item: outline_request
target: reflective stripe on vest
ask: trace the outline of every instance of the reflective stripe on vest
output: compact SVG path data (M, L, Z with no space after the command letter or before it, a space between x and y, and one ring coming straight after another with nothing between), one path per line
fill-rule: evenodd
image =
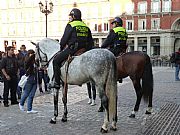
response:
M69 23L72 27L81 26L86 26L87 28L86 24L81 21L73 21Z
M115 27L117 28L113 28L113 30L118 36L119 40L127 40L127 36L126 29L122 27Z
M81 21L74 21L69 23L72 27L76 27L77 37L88 37L88 28L85 23L84 23Z

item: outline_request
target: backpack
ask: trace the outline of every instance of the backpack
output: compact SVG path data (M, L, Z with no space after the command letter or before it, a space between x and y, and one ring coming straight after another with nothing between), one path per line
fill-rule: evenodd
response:
M171 58L170 56L170 61L171 63L175 63L175 53L172 53Z

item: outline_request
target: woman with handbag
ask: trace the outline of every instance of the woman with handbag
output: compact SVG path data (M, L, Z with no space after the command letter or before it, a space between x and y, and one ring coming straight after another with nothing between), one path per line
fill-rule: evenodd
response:
M26 55L25 62L26 76L28 76L28 77L27 81L23 90L23 94L20 101L19 106L19 107L21 111L25 111L24 106L24 104L27 98L28 98L27 103L27 112L28 114L33 113L37 113L39 112L32 109L33 98L34 98L37 87L37 70L35 64L35 52L32 50L28 50L27 57Z

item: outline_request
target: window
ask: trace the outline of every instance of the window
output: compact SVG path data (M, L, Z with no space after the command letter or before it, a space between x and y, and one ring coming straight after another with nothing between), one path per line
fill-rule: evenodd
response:
M127 31L133 31L134 29L134 24L133 20L126 20L126 27Z
M4 0L2 2L1 0L0 9L7 9L8 7L8 1Z
M109 4L105 3L104 4L102 3L103 4L102 7L101 11L102 15L102 18L106 18L110 17L110 8L111 10L110 5L111 4L107 3ZM106 7L106 10L103 8Z
M138 22L138 29L144 31L142 30L146 30L146 19L140 19Z
M152 19L151 22L151 29L154 30L158 30L160 27L160 19L158 18L154 18L156 19Z
M118 16L119 15L121 10L122 10L121 7L122 7L121 4L117 3L119 4L115 4L113 10L113 16Z
M81 7L81 9L80 9L82 14L82 18L83 20L88 18L88 8L86 7Z
M171 0L163 0L162 3L162 12L170 12L171 10Z
M127 3L125 7L125 10L127 14L133 14L134 12L134 3L130 2L132 3Z
M159 0L153 0L151 3L151 11L152 13L156 13L160 12L160 8L161 4Z
M96 24L94 24L94 31L98 31L98 25Z
M138 5L138 13L141 14L147 13L147 2L139 2Z
M94 23L90 23L89 25L91 30L92 30L92 33L97 33L98 31L98 25L99 24L95 23L97 21L94 21Z
M93 18L97 19L98 17L98 6L93 6L95 7L91 7L90 10L90 14L89 18Z
M109 29L109 27L108 23L104 23L103 27L103 31L108 31Z

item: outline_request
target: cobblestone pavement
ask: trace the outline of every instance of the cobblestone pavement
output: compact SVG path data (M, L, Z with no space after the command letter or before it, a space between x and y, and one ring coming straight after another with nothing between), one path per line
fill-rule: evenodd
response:
M53 125L49 123L50 120L53 115L53 96L50 94L44 94L40 95L38 91L33 105L34 109L40 112L37 114L28 114L19 110L18 105L14 105L7 108L5 108L1 102L0 107L0 135L96 135L101 134L100 129L103 123L104 112L100 113L97 112L99 105L99 99L97 95L97 105L91 106L87 104L88 100L86 85L81 86L83 87L75 86L71 86L68 92L68 121L62 124L61 119L63 111L63 107L61 99L61 92L59 98L59 116L57 122L57 124ZM142 134L142 130L146 127L147 122L149 121L161 111L161 107L167 103L180 104L180 82L174 82L174 69L170 68L161 68L157 67L153 68L154 78L154 93L153 104L154 110L153 114L149 116L144 114L147 106L142 100L142 102L138 113L134 119L127 117L130 115L131 111L134 106L136 98L135 92L131 82L129 78L124 79L122 84L118 84L118 121L117 125L118 129L117 131L109 131L106 135L131 135ZM4 86L1 83L0 92Z

